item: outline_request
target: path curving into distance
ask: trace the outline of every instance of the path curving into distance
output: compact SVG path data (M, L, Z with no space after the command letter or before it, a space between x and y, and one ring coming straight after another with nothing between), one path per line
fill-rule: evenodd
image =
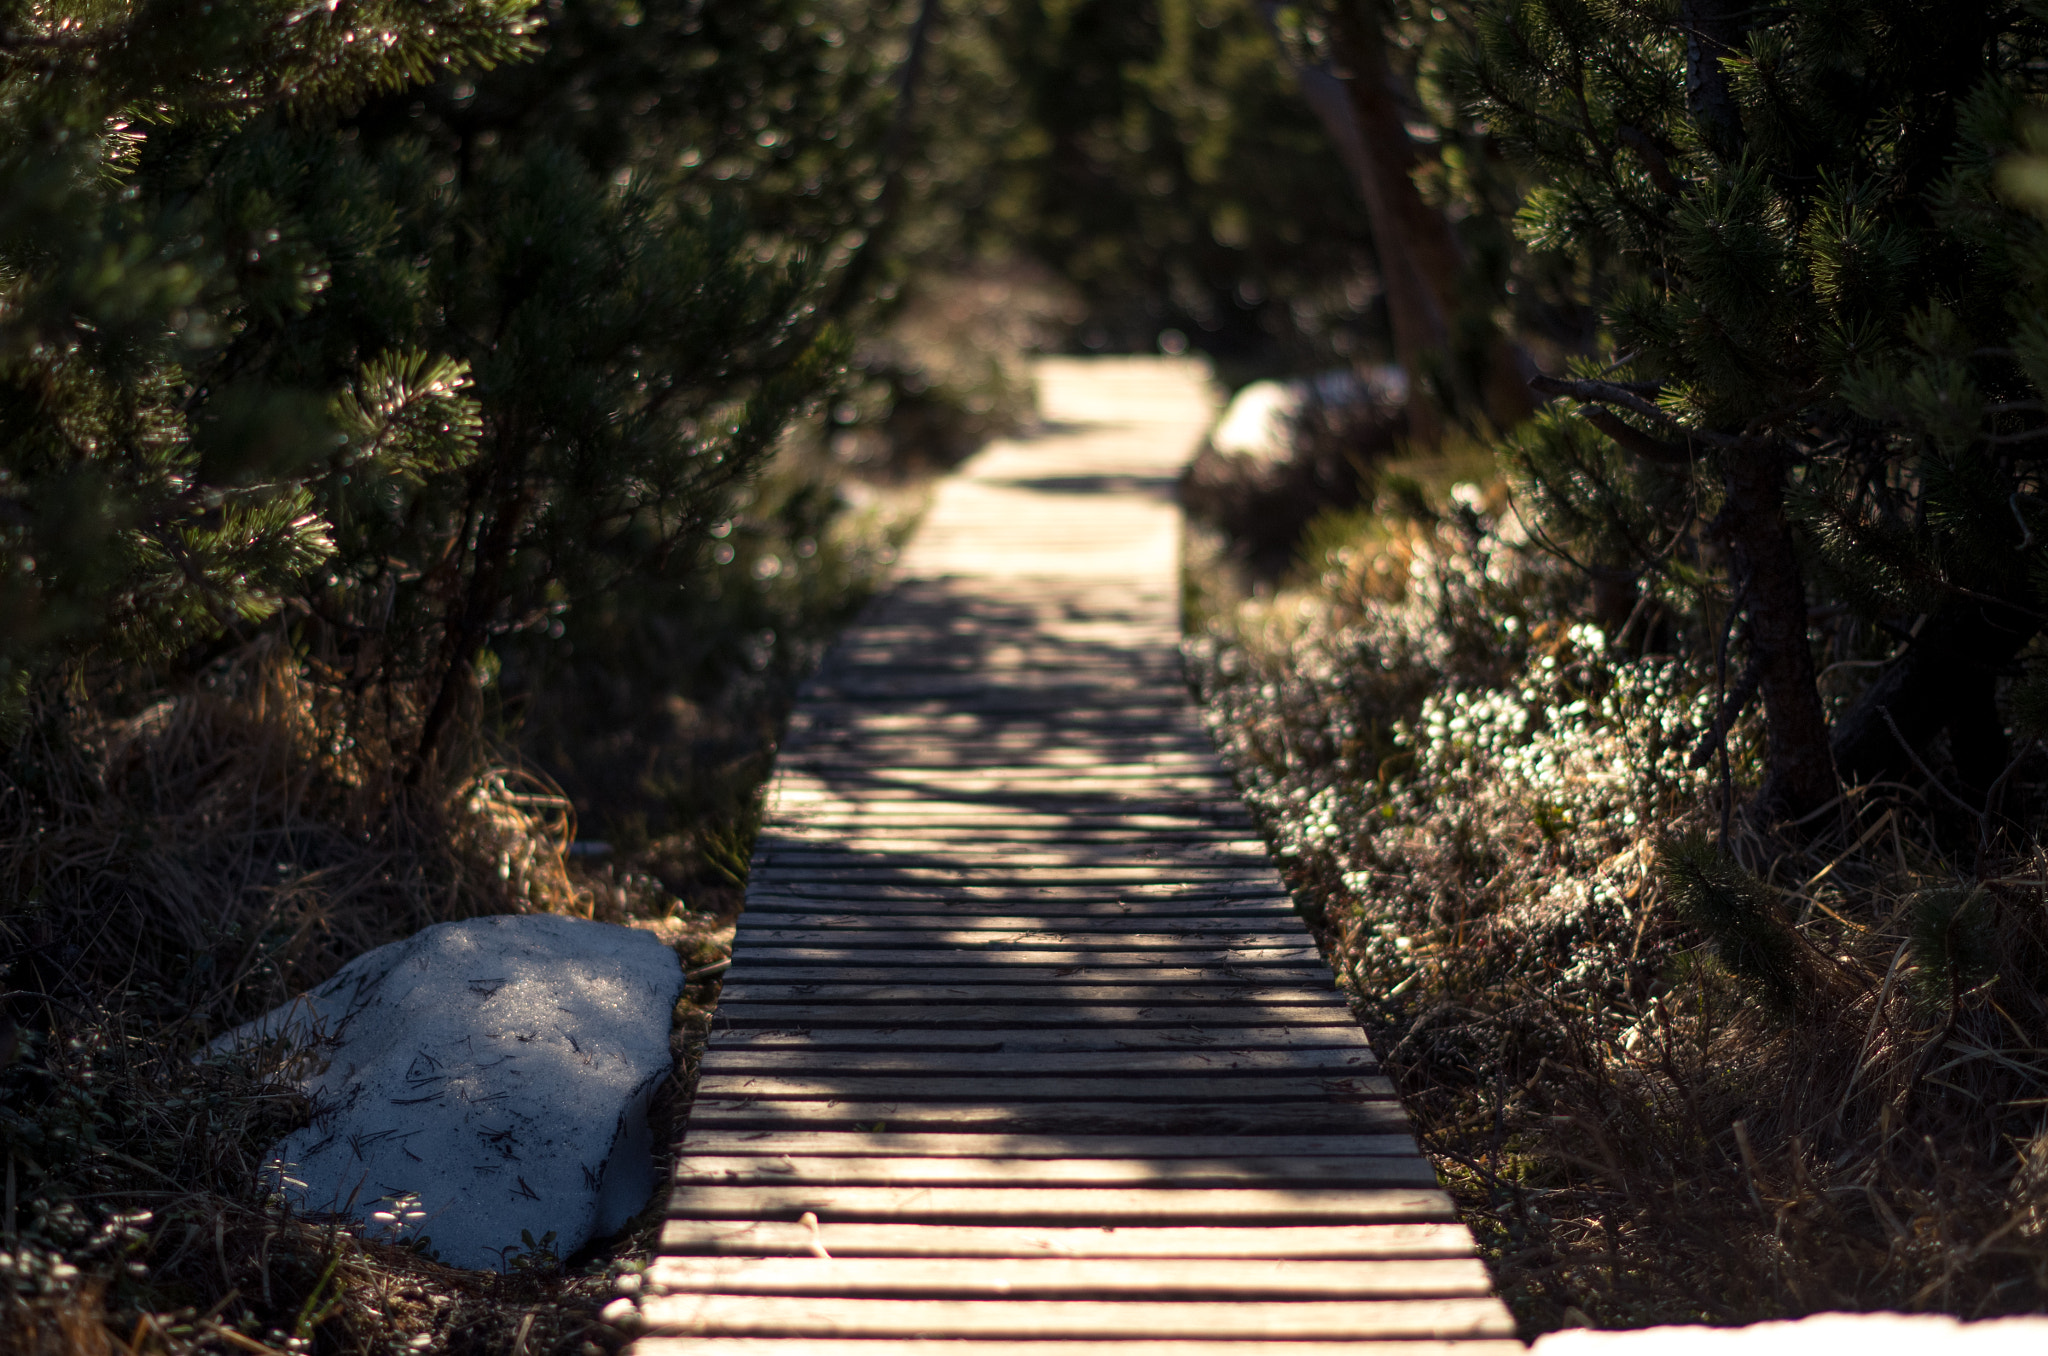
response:
M846 634L800 699L775 783L677 1172L661 1252L641 1291L638 1356L1308 1356L1366 1347L1385 1356L1501 1356L1522 1350L1464 1228L1413 1141L1402 1109L1285 893L1191 705L1179 658L1178 474L1214 412L1204 368L1187 360L1120 358L1040 362L1043 431L993 444L940 487L889 594Z

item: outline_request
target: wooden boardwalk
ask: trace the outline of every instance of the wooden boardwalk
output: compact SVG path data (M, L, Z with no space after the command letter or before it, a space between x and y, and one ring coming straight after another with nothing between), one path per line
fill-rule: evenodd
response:
M1171 486L1212 410L1199 367L1169 360L1047 361L1039 368L1049 431L993 446L943 485L901 568L902 584L846 636L806 691L784 751L681 1157L660 1257L645 1279L637 1356L891 1356L1302 1356L1369 1342L1376 1352L1505 1356L1513 1326L1324 963L1298 921L1190 704L1178 661L1178 518Z

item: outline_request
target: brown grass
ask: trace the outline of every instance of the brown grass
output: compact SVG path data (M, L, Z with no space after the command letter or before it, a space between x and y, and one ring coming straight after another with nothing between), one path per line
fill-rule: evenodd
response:
M0 789L0 862L6 966L0 1036L0 1140L6 1175L0 1349L30 1353L198 1351L572 1351L613 1341L594 1318L636 1239L579 1267L540 1255L508 1277L462 1271L291 1213L257 1186L262 1152L306 1116L304 1102L269 1070L232 1059L192 1059L208 1038L316 983L349 958L434 922L486 913L553 910L614 919L674 907L654 883L617 869L574 880L564 865L568 804L535 775L498 765L434 795L404 786L390 746L335 737L338 722L287 650L267 641L243 652L206 682L115 720L82 703L45 709L8 764L15 774ZM694 956L716 919L669 919L666 938ZM673 1088L661 1111L672 1119L682 1093Z
M800 445L754 489L723 541L733 549L687 592L637 585L570 615L570 638L553 657L509 648L498 685L473 697L427 785L406 784L418 717L401 690L361 691L270 635L173 691L140 674L48 698L0 766L0 1351L34 1353L418 1352L596 1356L622 1341L596 1317L622 1273L644 1267L660 1225L658 1201L623 1233L567 1259L536 1250L503 1276L464 1270L291 1213L257 1186L260 1159L308 1110L267 1068L191 1057L213 1036L322 981L348 959L436 922L494 912L555 911L650 928L677 949L692 973L671 1036L679 1070L652 1108L657 1145L678 1139L746 872L758 797L796 682L883 573L922 500L910 486L849 512ZM570 857L579 822L611 851Z
M1708 678L1677 655L1618 653L1576 620L1576 581L1519 542L1500 498L1465 493L1468 511L1421 523L1359 517L1326 526L1296 587L1264 602L1210 598L1208 630L1189 649L1215 731L1415 1117L1420 1136L1463 1207L1527 1336L1565 1326L1750 1321L1827 1309L1939 1310L1971 1317L2048 1308L2048 859L2035 813L1985 824L1933 785L1863 787L1808 823L1763 835L1735 816L1726 852L1762 883L1767 943L1795 980L1791 1002L1773 1001L1756 959L1675 889L1659 844L1721 826L1717 778L1684 767ZM2048 762L2035 755L2016 770L2007 805L2048 805ZM1750 729L1736 739L1733 790L1754 773Z

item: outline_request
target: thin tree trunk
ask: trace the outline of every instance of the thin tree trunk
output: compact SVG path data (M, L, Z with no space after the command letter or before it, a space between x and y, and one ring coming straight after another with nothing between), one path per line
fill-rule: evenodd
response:
M1807 626L1808 604L1801 566L1784 511L1783 458L1774 448L1758 447L1731 452L1724 470L1729 541L1746 602L1748 644L1758 671L1766 725L1766 778L1757 803L1763 820L1799 817L1835 796L1838 784L1830 748L1828 722L1819 697Z
M1711 149L1724 160L1732 160L1739 154L1743 136L1739 112L1721 59L1735 55L1744 39L1743 0L1681 0L1680 19L1686 42L1686 85L1688 112L1705 134Z
M444 639L442 669L434 700L425 717L406 782L410 787L421 784L439 751L462 695L470 681L492 617L503 598L505 577L532 498L531 488L525 482L526 457L522 455L498 480L505 490L477 547L475 568L458 608L452 608Z
M1348 78L1323 68L1293 67L1304 98L1324 125L1365 206L1386 298L1396 359L1411 378L1410 433L1420 442L1433 443L1442 437L1441 413L1420 396L1421 378L1432 371L1453 385L1456 400L1504 427L1525 418L1535 407L1526 383L1534 369L1512 344L1496 333L1489 341L1482 389L1472 390L1455 361L1454 350L1466 261L1448 219L1424 200L1412 175L1422 159L1403 119L1378 18L1354 1L1335 6L1336 39ZM1271 5L1262 10L1276 34Z
M1364 138L1353 94L1357 79L1343 80L1322 69L1300 68L1295 72L1307 103L1322 122L1365 205L1386 304L1395 360L1411 377L1407 413L1411 438L1429 445L1442 440L1442 421L1433 404L1421 397L1421 376L1435 365L1447 347L1448 327L1439 295L1419 267L1404 219L1392 202L1388 184Z

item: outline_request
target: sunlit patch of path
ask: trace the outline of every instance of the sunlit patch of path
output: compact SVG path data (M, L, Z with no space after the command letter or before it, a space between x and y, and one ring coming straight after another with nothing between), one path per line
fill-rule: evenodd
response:
M1191 707L1178 662L1178 519L1172 482L1213 411L1202 368L1173 359L1042 362L1045 431L992 445L944 484L902 564L902 584L847 635L803 696L785 749L679 1165L662 1250L643 1287L637 1356L881 1356L926 1352L965 1356L1295 1356L1369 1342L1377 1352L1519 1353L1467 1233L1412 1139L1401 1107L1288 900Z

